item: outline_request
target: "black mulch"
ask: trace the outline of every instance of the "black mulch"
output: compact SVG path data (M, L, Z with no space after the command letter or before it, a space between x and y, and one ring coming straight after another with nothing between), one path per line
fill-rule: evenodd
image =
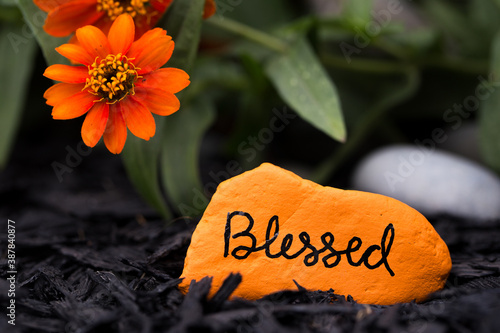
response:
M93 152L59 182L47 160L47 156L60 156L55 153L41 150L25 156L17 154L12 164L0 176L1 249L0 270L1 332L333 332L498 332L500 328L500 227L488 226L478 227L472 222L443 217L430 220L449 246L453 260L453 268L445 289L437 293L422 304L410 303L385 306L358 304L349 297L336 295L333 290L307 292L299 285L296 290L276 293L257 301L228 300L228 296L241 280L238 275L228 277L225 284L211 300L206 297L211 282L208 278L193 285L185 297L177 288L185 254L197 221L180 219L169 227L141 202L126 179L119 158L103 152ZM17 262L16 317L15 326L8 325L6 319L8 296L6 244L7 218L16 221L16 258ZM64 155L56 160L64 164Z

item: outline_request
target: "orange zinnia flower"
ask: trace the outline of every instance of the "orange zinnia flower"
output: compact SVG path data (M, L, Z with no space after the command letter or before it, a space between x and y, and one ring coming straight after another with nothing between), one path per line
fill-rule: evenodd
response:
M94 25L107 33L113 21L120 15L126 13L131 15L134 19L136 27L136 38L138 38L156 24L173 0L33 0L39 8L48 13L44 26L44 30L49 34L56 37L62 37L70 35L78 28L88 25Z
M134 20L129 14L122 14L114 22L107 36L100 30L92 25L77 29L76 36L80 45L65 44L55 49L61 54L72 61L85 66L53 65L47 68L44 74L48 78L63 82L54 85L45 92L44 96L47 100L47 104L53 106L52 115L54 119L71 119L87 114L81 130L83 141L87 146L94 147L103 135L104 143L111 153L117 154L121 152L126 140L127 128L136 136L148 141L155 133L155 122L152 113L164 116L172 114L179 109L180 103L175 94L190 84L189 77L183 70L172 68L159 68L169 60L174 48L174 43L165 30L158 28L148 31L134 43Z
M99 28L104 32L107 33L113 21L120 15L126 13L130 14L134 19L136 27L135 38L139 37L155 25L170 5L173 0L34 0L34 3L42 10L48 13L43 29L50 35L57 37L62 37L70 35L78 28L88 25L93 25ZM214 0L206 0L203 15L205 19L213 15L217 9Z
M206 0L204 5L203 18L206 19L212 16L216 11L216 5L214 1L215 0Z

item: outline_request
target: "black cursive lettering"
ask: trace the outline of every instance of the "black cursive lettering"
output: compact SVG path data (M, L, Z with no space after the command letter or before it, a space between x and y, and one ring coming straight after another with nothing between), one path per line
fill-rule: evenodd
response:
M319 249L311 244L311 240L309 234L304 231L299 234L298 238L303 245L296 253L289 253L295 238L292 234L286 234L283 238L280 245L280 251L276 253L272 253L270 247L276 240L280 231L279 222L279 218L276 214L270 219L267 226L264 245L257 246L257 239L251 232L254 225L254 220L249 213L241 211L235 211L227 214L224 237L224 258L230 255L239 260L245 259L252 253L264 250L266 256L271 259L278 258L282 256L286 259L295 259L308 250L310 251L304 256L303 263L307 266L313 266L317 264L321 254L327 252L322 259L323 265L327 268L332 268L338 266L344 254L349 265L356 267L363 265L367 268L371 270L375 269L383 265L392 277L395 275L389 264L388 259L395 235L395 230L393 224L388 224L385 229L379 245L375 244L368 247L356 262L352 257L352 253L357 252L362 247L362 241L360 237L355 236L350 239L345 250L336 250L333 246L335 239L334 235L330 232L325 232L321 237L321 242L323 247ZM231 228L232 219L236 216L242 216L246 218L248 222L246 229L232 235ZM240 245L230 251L230 240L239 238L246 238L250 240L251 246ZM370 264L369 260L375 252L380 252L381 258L375 264Z

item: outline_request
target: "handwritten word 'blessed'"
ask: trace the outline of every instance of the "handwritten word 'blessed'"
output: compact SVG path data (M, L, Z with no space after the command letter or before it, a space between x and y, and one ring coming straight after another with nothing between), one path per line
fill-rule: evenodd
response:
M304 257L303 261L306 266L312 266L318 263L320 255L326 252L322 259L323 265L327 268L332 268L338 265L341 261L343 255L345 255L347 262L352 266L358 267L362 264L369 269L375 269L379 267L383 264L392 277L395 274L390 267L387 259L389 255L395 234L395 230L393 224L388 224L385 229L379 245L371 245L365 250L358 261L353 260L352 253L358 251L362 244L362 240L356 236L351 238L345 250L339 251L333 248L335 238L332 233L326 232L321 236L321 240L323 247L319 249L311 243L310 237L308 233L304 231L299 234L298 238L303 245L301 249L292 254L288 253L292 245L294 238L293 234L288 234L281 240L280 252L272 253L270 247L276 240L279 234L279 217L275 214L268 222L265 241L263 245L257 247L257 239L251 232L254 225L254 220L249 213L241 211L236 211L228 213L225 227L224 240L224 257L231 255L235 258L241 260L246 259L250 254L255 252L264 251L268 258L278 258L282 256L287 259L294 259L308 250L308 253ZM231 233L231 223L234 216L244 216L248 221L248 225L246 229L233 235ZM240 245L236 247L230 252L230 240L243 237L248 238L251 242L251 246ZM369 264L369 258L376 251L380 251L381 259L374 264ZM390 237L388 243L386 243L389 233Z

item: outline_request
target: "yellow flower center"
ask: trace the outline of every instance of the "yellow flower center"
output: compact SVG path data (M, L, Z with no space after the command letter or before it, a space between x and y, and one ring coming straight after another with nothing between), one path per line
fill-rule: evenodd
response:
M114 20L120 15L126 13L130 14L132 17L136 17L136 15L146 15L146 7L148 4L149 0L97 0L97 11L105 11L110 19Z
M98 56L95 60L93 64L88 66L90 78L86 78L86 84L84 88L93 94L100 97L99 101L105 100L109 104L113 104L123 99L128 95L135 95L134 89L136 80L141 77L137 72L140 68L136 68L132 62L133 58L128 58L120 53L116 55L111 54L97 62Z

